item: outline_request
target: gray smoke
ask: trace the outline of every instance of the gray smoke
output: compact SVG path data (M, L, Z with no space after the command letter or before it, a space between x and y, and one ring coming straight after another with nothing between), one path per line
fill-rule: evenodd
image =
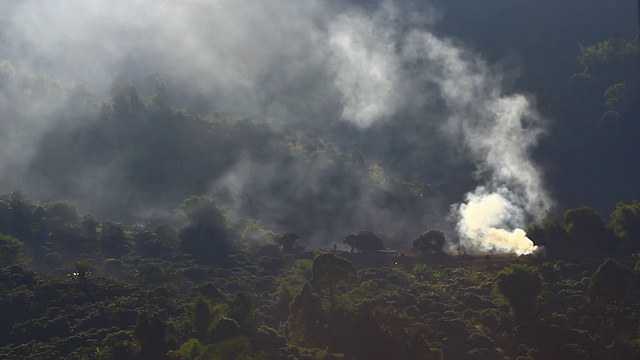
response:
M537 112L531 97L503 92L501 72L490 67L478 54L466 50L462 45L431 30L441 14L428 7L415 8L402 1L383 1L374 9L330 1L265 0L253 1L209 0L179 1L98 1L0 0L3 10L0 20L7 41L2 50L4 56L20 63L20 71L47 74L60 80L85 82L97 94L105 95L112 80L123 73L139 84L148 73L159 72L170 75L176 89L187 89L174 96L188 103L190 98L205 99L207 110L264 118L283 128L299 121L329 123L344 120L363 130L392 121L396 116L411 116L439 130L437 135L449 137L453 147L463 143L477 167L479 186L467 195L464 203L452 206L462 243L472 250L529 253L535 249L521 229L528 217L541 218L553 204L543 185L540 171L530 159L529 152L544 132L544 120ZM3 120L0 172L19 174L20 165L29 159L31 145L57 124L49 120L56 101L35 99L21 120ZM252 186L273 169L245 158L211 186L212 192L224 192L232 199L241 198L244 188ZM364 224L389 215L369 201L370 193L364 190L353 208ZM94 170L99 178L107 167ZM0 101L12 101L6 95Z

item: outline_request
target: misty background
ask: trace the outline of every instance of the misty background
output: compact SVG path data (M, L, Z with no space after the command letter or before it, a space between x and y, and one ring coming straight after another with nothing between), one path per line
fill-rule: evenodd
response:
M151 1L3 1L0 28L0 191L19 189L37 200L70 199L83 212L127 222L169 219L182 200L192 194L217 197L235 223L252 217L275 231L294 230L308 244L332 244L351 231L374 229L390 244L401 246L429 228L439 228L475 249L526 252L534 251L518 229L566 207L590 205L607 215L617 201L639 198L640 169L635 164L638 104L629 104L615 124L599 122L603 101L597 89L570 79L579 69L579 47L618 36L634 39L637 30L636 5L626 1L542 1L434 2L388 1ZM632 66L625 75L638 73Z

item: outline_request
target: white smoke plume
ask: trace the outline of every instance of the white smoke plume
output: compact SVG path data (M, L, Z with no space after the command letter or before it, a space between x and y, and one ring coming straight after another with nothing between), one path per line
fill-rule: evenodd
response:
M462 244L470 251L491 251L521 254L533 253L537 249L522 229L528 217L538 220L548 212L553 203L545 189L540 169L533 164L529 153L544 132L545 123L531 100L521 94L504 94L501 87L499 74L493 72L485 62L447 41L423 32L415 32L410 36L408 52L412 57L429 59L433 68L430 78L436 82L451 114L448 119L447 128L451 134L461 136L476 160L480 178L483 184L467 195L464 203L452 206Z
M382 117L392 114L399 108L420 103L411 99L411 94L434 96L433 89L445 106L447 115L442 129L453 139L462 139L477 164L481 185L466 195L465 202L452 207L462 245L469 251L515 253L519 255L532 253L537 249L522 229L528 219L540 220L549 210L553 202L544 187L541 171L531 160L530 152L545 131L545 121L537 111L533 100L521 94L507 94L502 90L500 72L494 70L477 55L445 38L437 36L423 27L402 33L397 31L398 13L390 10L391 1L372 18L349 17L352 26L345 26L348 30L332 37L333 43L350 62L361 65L355 70L338 76L338 85L345 95L346 104L343 115L363 127L379 119L369 114L369 110ZM341 19L339 25L347 20Z
M548 212L553 203L544 187L541 171L533 164L529 153L544 132L545 124L531 100L520 94L505 95L501 89L499 75L492 72L485 63L447 42L425 33L414 33L412 55L431 59L436 66L434 78L439 87L442 96L452 113L446 126L454 134L460 134L476 159L482 184L466 196L465 203L453 206L453 212L458 221L457 226L462 244L472 251L491 251L515 253L520 255L533 253L537 249L522 229L528 217L538 220Z

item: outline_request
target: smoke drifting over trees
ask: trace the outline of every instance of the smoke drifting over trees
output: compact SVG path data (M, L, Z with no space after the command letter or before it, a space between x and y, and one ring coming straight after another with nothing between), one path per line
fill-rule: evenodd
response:
M445 228L449 210L462 244L471 250L528 253L536 249L521 229L530 220L541 220L554 206L539 164L530 157L550 127L531 94L513 91L512 64L495 65L457 39L441 33L447 14L440 5L419 5L403 1L362 2L273 0L269 1L114 1L106 2L29 0L20 2L2 1L0 56L8 60L0 64L0 185L5 189L20 188L36 198L70 198L84 211L133 220L166 217L187 195L214 195L230 212L231 222L252 217L279 231L291 230L316 243L330 244L349 232L371 228L392 242L410 239L431 227ZM193 109L205 115L200 117L170 106Z

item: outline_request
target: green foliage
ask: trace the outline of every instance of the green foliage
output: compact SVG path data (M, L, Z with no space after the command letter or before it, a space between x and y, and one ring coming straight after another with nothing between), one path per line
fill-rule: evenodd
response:
M60 201L47 204L46 211L46 216L50 222L54 223L56 227L74 227L78 225L78 216L76 208L72 203L65 201Z
M582 76L591 76L594 71L598 71L602 65L609 63L619 57L623 57L637 53L639 49L637 44L632 41L627 40L621 37L616 37L585 47L581 45L578 60L583 68Z
M227 303L228 307L227 306L226 316L236 321L242 330L246 331L252 329L256 323L258 312L255 306L255 300L253 294L243 291L237 291Z
M9 193L7 203L9 212L8 217L9 223L7 229L3 230L3 232L25 241L29 238L31 215L30 207L32 204L30 200L22 191L14 190Z
M203 352L204 348L198 340L199 339L191 338L181 345L178 351L180 355L180 360L194 360L198 359Z
M292 253L294 250L296 244L300 238L297 234L290 232L280 233L275 235L274 240L277 244L281 246L284 253Z
M312 269L312 277L310 283L316 292L324 295L329 304L329 308L333 311L335 303L334 302L336 293L342 287L348 286L356 281L357 273L355 266L349 261L332 253L323 253L313 258Z
M589 285L588 294L590 299L596 306L617 305L623 305L627 304L635 298L637 291L634 286L635 282L634 274L633 270L621 265L616 261L612 259L607 259L599 266L593 275Z
M637 58L640 52L640 45L621 37L615 37L586 47L580 46L580 53L578 59L583 71L573 77L587 79L598 87L603 92L605 111L601 119L618 118L634 105L632 100L636 97L638 89L636 81L630 79L637 75Z
M266 244L264 246L273 245L265 241L271 238L275 235L271 231L264 227L260 221L250 218L246 219L242 219L237 227L237 231L240 237L242 250L252 253L256 253L255 248L256 243L261 244Z
M413 273L419 280L424 281L428 279L430 274L430 268L426 264L420 263L422 264L417 264L413 267L412 271Z
M23 243L17 239L9 235L1 234L0 232L0 268L2 268L14 265L24 265L27 261L27 259L23 249Z
M199 292L192 302L187 307L191 323L197 339L203 343L207 343L209 336L209 330L212 325L214 318L214 314L212 310L211 301Z
M378 164L373 164L369 165L369 175L372 179L374 181L378 183L382 183L386 181L385 171L383 167L382 167Z
M428 331L426 324L417 322L401 310L388 305L383 307L378 307L367 313L362 314L359 332L359 340L362 344L360 357L364 359L414 359L441 360L443 355L439 349L432 348L427 340L425 335Z
M414 275L411 274L398 267L394 267L388 270L387 279L390 284L392 284L403 287L407 287L414 283L415 279Z
M99 357L100 360L130 360L137 359L138 351L135 341L130 333L126 331L117 331L119 332L112 333L107 336L104 342L104 348L96 347L96 353Z
M103 224L100 236L100 241L103 250L107 256L114 257L118 257L122 256L128 252L127 246L130 242L129 238L126 234L122 225L117 223L110 222Z
M220 227L225 227L225 218L224 211L218 206L217 199L204 196L191 196L183 201L176 211L177 215L188 224L205 224Z
M98 235L98 227L100 224L98 220L92 215L84 215L81 219L79 224L80 228L84 235L92 239L96 239Z
M614 110L618 110L622 107L621 103L625 100L627 93L627 87L625 83L618 83L611 86L606 89L603 95L605 100L605 105L609 108Z
M169 229L164 237L158 229L141 231L94 221L78 224L70 205L35 205L15 194L0 203L0 231L14 238L0 237L1 265L24 264L14 256L24 248L36 259L36 271L52 271L49 279L16 266L0 269L0 357L10 359L102 358L117 359L161 358L164 354L148 355L165 334L183 342L201 329L203 343L193 338L181 346L183 358L259 358L257 350L282 351L268 358L418 359L436 357L425 354L432 347L442 347L451 359L465 358L564 358L554 340L570 343L576 357L581 352L595 358L634 357L617 349L625 343L610 339L618 330L585 311L586 275L596 267L587 263L545 268L554 275L554 289L544 294L549 306L541 307L540 330L517 334L502 308L483 309L491 284L481 283L482 273L453 271L443 264L436 272L416 264L413 273L433 283L416 282L410 273L376 264L363 286L339 295L350 281L337 281L336 290L328 301L343 305L331 315L326 313L311 283L326 302L332 283L325 281L290 241L280 244L285 253L281 264L296 263L283 274L262 269L279 269L280 262L264 258L256 264L241 255L226 263L209 261L235 247L223 210L198 199L181 209L184 221L180 250L214 266L203 266L176 252L178 233ZM277 204L287 204L281 212L269 211L277 229L290 230L304 236L322 228L329 240L364 223L352 203L367 204L408 224L428 218L416 203L433 203L417 197L429 189L393 178L396 170L408 179L443 180L438 197L449 199L466 179L439 170L447 149L422 136L434 130L428 123L399 120L401 126L379 127L353 137L346 126L332 127L332 137L350 136L349 148L371 149L380 166L354 152L351 160L321 136L299 135L289 128L281 133L255 121L204 121L200 116L168 108L168 78L155 73L145 80L157 90L151 106L143 101L129 80L119 78L112 84L113 105L78 112L62 103L46 102L61 113L50 118L52 124L33 146L34 155L21 179L37 178L42 194L84 197L82 188L110 197L99 213L122 221L133 214L178 203L188 194L204 194L245 155L252 164L277 165L237 193L238 209L252 215L265 213ZM637 153L635 121L612 130L583 123L594 114L590 108L605 106L619 112L637 98L637 86L629 62L638 45L613 39L581 50L580 61L592 89L578 89L555 80L565 76L574 44L566 41L564 35L534 32L554 52L526 53L524 62L541 62L548 73L527 82L520 84L562 89L557 92L539 92L546 112L560 109L553 131L583 140L589 150L555 137L539 154L542 158L550 154L568 161L552 164L569 188L578 180L582 182L576 197L604 194L609 199L636 187L635 174L599 166L606 163L628 166L619 156ZM570 234L557 222L527 231L532 239L557 257L600 255L607 246L602 225L592 226L575 219L565 222ZM11 84L20 88L20 96L4 98L1 118L32 123L33 100L56 91L56 82L41 76L23 76L21 66L0 62L0 83L5 97ZM628 306L626 313L633 332L638 330L638 304L617 291L629 287L629 271L602 264L594 275L589 293L594 302ZM242 326L255 329L257 309L265 314L258 318L276 329L289 316L291 337L307 344L317 341L323 349L298 351L291 344L268 347L248 330L246 338L212 336L212 329L228 335ZM55 279L76 259L89 256L94 264L104 264L136 277L120 280L95 277L84 292L73 282ZM612 227L633 251L637 240L635 201L612 216ZM206 281L227 293L247 290L219 305L187 298ZM246 221L241 238L262 240L270 235L256 222ZM603 187L605 176L633 185ZM426 241L425 252L441 251L437 241ZM75 186L102 176L105 181L94 186ZM272 292L276 283L277 307L262 292ZM602 34L580 33L578 28L566 36L596 37ZM494 6L476 6L471 11L494 11ZM76 271L86 282L87 269L77 265ZM589 164L580 169L563 166L570 162ZM341 343L340 354L325 345ZM519 47L532 45L513 35ZM222 293L204 293L222 302ZM482 332L484 346L479 346L475 334ZM548 314L553 311L564 314L561 320ZM193 301L193 308L183 309L185 301ZM77 95L65 91L65 102ZM375 250L380 245L356 247ZM400 157L411 157L410 161L394 161ZM178 283L169 295L166 287ZM555 6L559 19L563 6ZM416 167L417 160L430 166ZM358 137L373 141L362 144ZM110 172L100 171L106 163ZM22 101L27 106L11 106Z
M74 275L78 276L79 283L81 287L87 287L87 278L94 266L87 260L79 260L74 263L75 271Z
M363 252L371 252L384 249L384 241L377 234L372 231L368 230L360 231L345 236L343 242L351 246L352 251Z
M9 203L10 209L14 212L24 212L28 211L28 207L30 203L30 199L20 190L14 190L9 193Z
M566 231L571 241L578 246L576 250L584 256L595 255L601 255L609 253L614 250L617 244L616 237L612 230L608 228L604 219L593 209L589 207L580 207L582 208L571 209L564 213L564 222Z
M498 272L494 279L494 295L500 300L508 304L513 314L517 320L526 320L531 317L536 306L543 287L542 279L535 267L523 264L514 264Z
M540 223L531 225L527 227L526 232L527 236L538 246L544 246L546 251L546 256L556 259L570 257L575 251L576 244L571 242L567 233L561 223L557 219L547 219Z
M277 278L277 285L275 295L275 304L278 309L284 313L288 311L290 302L293 300L294 296L300 293L303 286L312 278L312 260L305 259L301 259L295 261L284 273Z
M165 341L166 329L166 323L156 314L150 314L144 310L138 315L134 331L134 335L140 346L140 356L141 360L159 360L167 358L168 343Z
M617 235L621 237L625 241L626 245L630 251L635 252L640 251L640 201L635 200L629 204L622 202L618 202L614 210L610 215L611 221L611 225Z
M231 246L229 237L226 226L226 221L222 209L218 207L215 199L204 197L190 197L184 201L177 211L188 223L179 233L179 249L183 252L192 256L203 263L219 263L227 254L231 252Z
M446 238L443 232L435 229L430 229L412 241L412 248L414 252L424 255L431 255L435 254L440 255L444 254L443 248L446 242Z
M325 328L324 327L325 320L320 297L314 294L308 282L303 287L299 294L294 297L289 306L288 326L289 336L294 343L309 346L321 346Z
M248 338L244 337L237 337L230 339L224 340L214 345L207 348L203 357L201 358L204 360L260 360L265 359L263 355L255 353Z

